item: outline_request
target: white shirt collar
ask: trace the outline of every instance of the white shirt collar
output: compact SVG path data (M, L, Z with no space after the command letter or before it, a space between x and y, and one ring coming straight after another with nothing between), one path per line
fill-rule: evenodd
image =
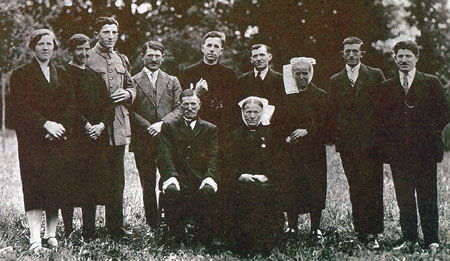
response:
M189 125L192 130L193 130L196 125L197 120L196 119L192 121L191 121ZM187 126L189 121L184 117L183 116L185 124L186 124Z
M415 77L416 72L416 68L414 67L411 71L407 72L408 76L407 75L408 83L408 89L410 88ZM400 71L399 70L399 75L400 81L403 87L403 78L405 73L404 73Z
M152 84L156 84L154 83L156 82L159 71L159 69L154 72L151 72L148 68L144 67L144 71L147 75L149 79L152 83Z
M352 73L358 73L361 65L361 63L358 63L356 66L352 67L351 67L347 64L346 64L345 68L346 66L346 71Z
M263 70L262 70L260 75L262 80L264 80L268 72L269 68L270 67L267 67ZM255 78L258 72L255 67L254 70L254 74Z

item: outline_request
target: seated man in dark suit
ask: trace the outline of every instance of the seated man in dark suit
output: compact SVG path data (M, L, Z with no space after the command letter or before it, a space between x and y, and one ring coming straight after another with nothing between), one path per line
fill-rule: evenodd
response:
M193 218L199 228L197 235L199 240L206 245L211 243L212 237L216 206L215 197L218 188L217 183L220 178L217 171L218 165L218 142L216 126L197 117L200 106L200 101L193 90L188 89L181 92L180 99L182 117L162 125L158 159L162 182L162 206L165 211L165 219L170 231L169 235L179 242L183 235L185 218Z

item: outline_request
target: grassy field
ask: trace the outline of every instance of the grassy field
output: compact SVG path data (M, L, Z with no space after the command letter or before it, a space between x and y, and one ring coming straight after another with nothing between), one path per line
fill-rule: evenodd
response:
M37 258L63 260L96 259L105 260L127 259L134 260L141 259L152 260L238 260L238 256L227 250L210 252L200 245L188 245L174 252L159 242L154 233L145 225L141 189L132 154L128 152L126 159L125 219L134 234L129 240L117 242L104 235L103 219L98 217L100 238L86 243L81 240L79 228L68 240L61 242L61 247L56 251L49 251L38 257L28 252L28 229L24 211L17 153L17 145L14 132L9 132L5 141L5 150L0 153L0 259L11 259L33 260ZM328 147L328 185L327 206L322 219L322 226L325 232L324 240L320 242L312 242L308 239L309 221L305 215L301 216L301 231L297 238L291 239L272 252L268 259L275 260L450 260L450 204L449 177L450 155L446 154L443 163L438 165L440 231L441 249L434 255L425 251L412 254L406 254L392 251L393 244L401 237L398 209L395 198L389 166L385 165L384 186L385 231L380 237L381 250L372 251L360 245L352 231L351 210L347 184L339 158L332 147ZM77 212L76 226L81 227L80 213ZM60 221L57 238L61 238L62 224ZM260 256L254 256L255 260L264 259ZM99 206L100 214L103 209Z

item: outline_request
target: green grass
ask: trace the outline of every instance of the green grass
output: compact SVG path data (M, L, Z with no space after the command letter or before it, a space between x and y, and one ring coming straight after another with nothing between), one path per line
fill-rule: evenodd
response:
M24 260L44 259L69 260L91 259L98 260L115 260L119 259L132 260L236 260L241 258L228 250L209 252L200 245L189 245L173 252L159 241L157 236L145 225L141 189L137 172L131 152L126 155L126 180L124 212L126 223L133 231L132 237L126 241L115 241L105 235L103 215L103 208L99 207L100 218L97 218L100 237L94 241L82 242L80 235L81 218L79 210L76 211L76 230L69 239L62 241L58 251L48 251L37 257L27 251L29 234L24 210L17 154L17 145L14 132L9 131L5 140L6 150L0 152L0 226L0 259L12 260L18 258ZM385 164L384 186L385 232L379 237L382 248L378 251L372 251L359 244L353 232L348 187L339 158L332 147L328 147L328 185L327 206L322 219L322 226L325 232L323 242L312 242L308 239L309 221L306 215L301 216L300 233L297 238L288 240L285 244L274 250L268 259L275 260L444 260L450 259L450 200L449 177L450 155L446 154L443 163L438 165L439 209L440 219L440 237L442 249L434 256L427 252L408 254L392 251L393 244L401 237L398 209L395 198L392 180L389 167ZM61 238L63 227L60 221L57 238ZM256 256L251 259L263 259L262 256Z

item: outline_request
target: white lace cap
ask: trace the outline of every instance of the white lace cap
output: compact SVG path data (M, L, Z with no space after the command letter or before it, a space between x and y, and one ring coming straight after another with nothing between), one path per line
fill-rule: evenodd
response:
M264 125L265 126L270 125L270 121L275 110L275 106L269 104L268 100L264 98L262 98L255 96L250 96L240 101L238 104L241 109L241 114L243 122L247 125L247 124L245 120L243 109L244 111L243 105L249 100L256 100L262 103L263 107L262 110L262 114L260 118L260 124Z
M311 64L311 74L308 80L308 85L312 80L314 72L313 67L316 63L316 61L314 58L306 57L295 57L290 60L290 64L284 65L283 68L283 77L285 90L286 94L299 93L299 91L296 85L296 82L294 77L292 73L292 66L295 64L302 63Z

